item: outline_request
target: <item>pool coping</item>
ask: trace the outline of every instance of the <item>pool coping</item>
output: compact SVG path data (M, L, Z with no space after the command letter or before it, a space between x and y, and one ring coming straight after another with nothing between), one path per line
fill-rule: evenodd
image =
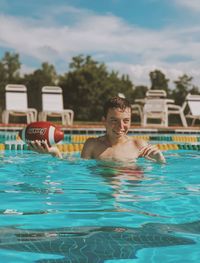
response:
M168 134L177 134L175 133L184 134L200 134L200 127L196 126L187 128L178 126L162 127L155 126L143 127L136 125L131 125L131 128L129 129L129 133L140 133L145 134L149 133ZM62 129L66 134L83 134L104 133L105 129L103 125L101 123L79 124L75 124L72 126L62 126L64 125L54 123L54 125L56 125ZM0 123L0 131L19 131L26 127L27 124L4 124Z

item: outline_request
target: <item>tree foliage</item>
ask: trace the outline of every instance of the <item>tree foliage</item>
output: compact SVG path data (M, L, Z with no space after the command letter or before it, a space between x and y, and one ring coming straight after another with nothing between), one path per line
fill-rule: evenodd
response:
M29 107L33 107L40 111L41 109L41 90L42 86L55 85L61 86L63 90L64 103L64 107L72 109L75 111L75 120L97 121L101 120L103 109L103 105L104 101L111 97L122 93L133 103L136 98L144 98L148 87L140 85L136 86L131 82L128 75L121 75L115 71L110 71L105 64L94 60L91 56L85 56L81 55L73 57L71 62L69 64L69 70L61 75L59 77L54 66L46 62L42 63L40 68L28 74L21 76L20 71L21 65L19 55L14 53L6 52L2 59L0 61L0 112L4 107L4 92L6 84L25 84L28 90L28 101ZM192 77L185 74L174 81L175 87L174 89L169 89L168 84L169 80L161 70L153 70L149 75L152 89L162 89L166 90L169 96L174 99L176 104L182 104L185 99L187 93L198 94L200 89L192 84Z
M103 109L103 103L106 99L116 95L120 92L124 93L125 96L129 97L132 92L132 84L128 77L129 76L125 76L119 77L117 72L111 71L113 72L109 73L105 65L105 64L95 61L89 56L85 57L81 55L73 58L70 64L70 71L66 74L60 78L60 85L63 89L64 96L65 100L65 108L72 108L75 112L76 118L79 120L100 120L102 115Z
M20 70L21 64L19 60L19 55L14 53L6 52L0 62L0 113L3 109L5 104L5 98L4 93L5 87L7 84L18 83L20 82Z
M43 86L47 86L56 85L58 77L55 69L53 65L47 63L47 62L43 62L45 63L42 63L41 68L34 71L33 73L29 74L25 74L22 83L26 85L28 90L28 102L29 106L35 108L39 111L41 110L42 101L41 100L41 89Z
M146 93L148 89L149 88L143 85L139 85L135 87L133 91L133 98L141 99L144 98Z
M198 94L199 93L198 88L193 85L192 82L192 77L187 75L186 73L178 78L178 80L174 81L175 85L176 88L172 91L172 96L175 101L176 104L181 105L182 105L188 93L194 94Z
M168 91L168 85L169 79L167 79L164 73L163 73L159 70L153 70L155 71L151 71L149 74L151 82L151 89L162 89L166 91L167 93Z

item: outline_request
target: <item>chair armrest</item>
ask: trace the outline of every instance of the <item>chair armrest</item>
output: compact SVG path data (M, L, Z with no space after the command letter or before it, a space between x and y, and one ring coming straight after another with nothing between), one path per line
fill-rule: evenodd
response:
M141 110L141 106L138 104L131 104L131 108L134 109L135 108L139 109L140 108Z
M171 104L167 104L167 106L168 110L172 109L176 110L180 110L178 111L182 110L182 107L178 105Z

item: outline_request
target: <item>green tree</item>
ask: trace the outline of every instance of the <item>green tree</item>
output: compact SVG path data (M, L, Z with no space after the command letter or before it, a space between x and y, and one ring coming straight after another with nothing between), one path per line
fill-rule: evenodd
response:
M24 78L22 82L27 86L28 92L28 99L29 107L31 107L35 108L39 111L40 111L42 107L41 94L41 89L43 86L47 86L56 85L58 78L56 71L53 65L49 64L45 62L41 64L41 69L36 69L33 73L29 74L25 74Z
M84 120L97 121L101 119L103 110L103 104L105 100L121 92L125 94L125 96L129 97L132 91L132 84L128 77L123 75L124 76L119 77L117 72L109 72L105 64L95 61L89 56L85 57L81 55L73 58L70 64L70 71L60 78L60 85L63 89L64 99L65 108L72 108L75 112L76 119L80 120Z
M148 87L143 85L139 85L135 87L133 91L133 95L136 100L136 98L139 99L144 98L146 93L148 89Z
M7 83L6 78L6 71L2 62L1 60L0 65L0 89L1 93L4 91L6 83Z
M4 56L0 62L0 90L1 92L5 90L5 85L9 84L18 83L19 83L20 79L20 70L21 64L19 60L19 55L14 53L12 55L10 52L6 52Z
M151 82L151 89L162 89L166 91L167 93L168 91L168 85L169 79L167 79L164 73L163 73L159 70L153 70L155 71L151 71L149 74Z
M19 54L14 53L6 52L0 62L0 116L2 111L5 107L5 86L8 84L15 84L20 82L20 70L21 64L19 60Z
M190 90L190 93L193 94L200 94L200 90L198 86L195 85L194 84Z
M192 81L193 78L192 77L187 75L186 73L178 78L178 80L174 81L175 85L175 89L172 92L172 97L175 101L176 104L181 105L182 105L186 97L189 92L194 93L198 92L197 87L193 86Z
M4 74L5 80L9 83L16 83L16 81L19 81L20 77L20 70L21 64L19 60L19 54L12 53L8 52L6 52L3 58L1 64L2 62L5 72L5 76Z

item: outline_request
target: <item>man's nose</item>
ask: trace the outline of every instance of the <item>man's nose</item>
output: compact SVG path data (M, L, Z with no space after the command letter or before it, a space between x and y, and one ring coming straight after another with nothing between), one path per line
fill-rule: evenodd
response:
M124 124L123 120L121 120L118 122L118 126L121 128L125 127L124 126Z

